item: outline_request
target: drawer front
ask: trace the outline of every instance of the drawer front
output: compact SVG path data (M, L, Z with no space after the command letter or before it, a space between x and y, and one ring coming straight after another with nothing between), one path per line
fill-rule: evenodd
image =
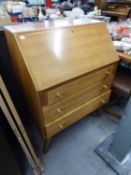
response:
M114 77L113 75L109 77L105 79L104 79L102 87L102 89L101 93L105 93L104 92L111 89L112 84Z
M62 100L82 90L87 88L93 84L100 81L105 79L113 75L114 74L114 70L116 66L115 64L109 66L96 71L91 73L87 75L85 75L81 77L71 81L59 86L47 91L46 94L46 104L52 104Z
M71 111L85 103L92 99L101 94L101 91L107 90L107 89L102 87L102 82L99 82L90 87L81 91L82 92L77 93L74 95L64 100L52 105L44 106L43 108L44 120L46 124L47 124L59 118L65 114Z
M47 137L48 138L52 137L54 135L70 125L82 118L86 115L90 113L91 112L92 112L100 107L108 101L110 94L111 91L106 91L108 92L104 93L101 95L80 106L72 111L62 116L62 118L57 120L54 122L47 125L45 125L45 126Z

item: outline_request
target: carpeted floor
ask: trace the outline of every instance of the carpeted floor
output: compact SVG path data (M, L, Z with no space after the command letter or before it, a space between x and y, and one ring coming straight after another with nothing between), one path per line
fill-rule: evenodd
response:
M101 142L116 129L116 124L115 122L103 115L100 119L94 116L92 116L85 118L72 126L55 137L52 143L52 145L49 152L46 156L43 156L43 160L45 164L45 175L98 175L99 173L102 175L111 175L115 174L112 171L101 159L94 151L97 145Z
M41 175L116 175L110 168L94 151L97 146L107 137L116 130L118 123L118 121L114 119L108 114L104 112L103 112L101 116L102 117L97 117L95 113L88 116L79 121L55 136L52 141L52 143L48 153L47 154L43 154L41 157L42 162L44 163L45 169L44 173ZM35 144L37 139L37 147L39 144L42 150L42 145L37 137L38 136L34 136L35 142ZM28 169L26 174L28 175L32 175L32 173L30 169Z

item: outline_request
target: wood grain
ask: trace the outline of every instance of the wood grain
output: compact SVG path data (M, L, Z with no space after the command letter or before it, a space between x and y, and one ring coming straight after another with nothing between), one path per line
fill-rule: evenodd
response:
M54 122L50 123L51 124L46 125L47 133L47 137L51 137L55 134L61 131L72 124L73 123L79 120L85 116L86 115L97 109L103 105L103 100L105 104L108 100L110 96L110 92L112 91L107 91L107 92L101 95L102 96L96 96L98 97L94 98L86 103L82 105L77 108L76 107L73 111L69 111L71 112L65 114L64 116L63 114L63 117L59 119Z
M71 26L63 28L60 28L49 30L38 31L30 33L20 33L16 34L16 40L19 45L19 48L23 57L25 65L29 72L31 76L36 89L39 91L44 90L52 86L54 86L72 79L85 74L86 73L93 71L101 67L103 67L116 61L118 61L118 57L111 42L111 39L104 23L98 23L96 24L85 25L75 26ZM93 59L93 65L92 62L92 57Z
M85 75L81 77L79 77L73 81L68 82L58 86L52 89L47 91L47 104L52 104L62 100L82 90L87 88L100 81L102 82L103 80L108 78L109 77L113 75L113 72L115 68L115 66L114 64L110 66L108 66L97 71L93 71L92 73ZM108 73L110 74L107 74Z
M121 60L127 61L127 62L131 63L131 55L129 55L125 53L117 52L117 53Z
M75 20L71 22L64 20L59 21L51 23L49 22L37 25L27 25L9 26L5 28L6 35L11 56L11 60L14 71L18 81L19 81L23 91L32 116L33 116L46 142L55 134L91 112L105 104L108 100L112 83L116 68L116 66L119 60L118 56L114 48L106 26L103 22L90 22L85 20L85 22ZM101 100L101 94L105 95ZM61 121L65 122L64 125ZM104 94L107 91L107 95Z

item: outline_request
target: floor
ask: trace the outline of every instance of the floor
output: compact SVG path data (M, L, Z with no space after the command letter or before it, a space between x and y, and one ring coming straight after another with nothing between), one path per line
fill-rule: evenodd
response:
M42 162L44 163L45 169L44 173L41 174L44 175L117 175L111 169L94 151L97 146L107 137L116 130L117 126L119 122L111 117L110 115L104 112L103 111L101 117L99 117L94 113L84 118L65 130L54 137L50 148L48 153L47 154L43 154L41 157ZM26 175L31 175L33 174L29 168L26 173ZM39 140L37 143L39 142L40 146L41 145ZM39 138L36 135L37 139Z
M98 171L102 175L111 175L116 174L111 171L111 170L101 159L94 151L97 145L100 143L109 135L115 130L117 125L108 118L108 119L103 115L104 116L99 119L96 117L85 118L79 122L55 137L49 152L45 157L43 155L43 160L45 164L46 169L44 174L47 175L88 175L98 175Z

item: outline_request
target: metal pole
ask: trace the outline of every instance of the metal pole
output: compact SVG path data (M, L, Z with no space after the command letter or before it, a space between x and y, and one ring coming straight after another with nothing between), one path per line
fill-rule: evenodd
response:
M112 154L121 162L125 159L131 149L131 98L130 98L128 103L123 114L122 120L115 134L111 144L109 148L109 152Z
M104 161L106 161L115 172L120 175L127 175L131 169L131 96L126 107L123 114L122 119L119 126L118 127L117 131L106 139L104 142L99 145L96 149L97 154L102 157Z

